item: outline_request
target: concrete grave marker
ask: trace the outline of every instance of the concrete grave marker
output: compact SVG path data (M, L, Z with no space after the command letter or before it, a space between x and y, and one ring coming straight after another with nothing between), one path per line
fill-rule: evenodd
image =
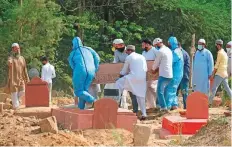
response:
M48 86L47 82L43 81L39 78L38 77L34 77L29 83L27 83L25 91L25 106L28 107L49 107L49 93Z
M192 93L187 97L186 110L186 118L189 119L208 119L209 115L208 102L208 98L205 94L198 92L194 92Z
M93 127L95 129L107 129L116 128L117 126L117 117L118 105L116 101L112 99L108 98L102 98L94 103L94 110Z

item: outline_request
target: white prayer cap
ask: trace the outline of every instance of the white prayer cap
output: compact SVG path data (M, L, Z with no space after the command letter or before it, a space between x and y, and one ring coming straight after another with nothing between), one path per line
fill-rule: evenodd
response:
M130 49L135 51L135 46L133 45L129 45L125 48L128 49Z
M199 39L198 43L202 43L206 44L206 43L205 39Z
M223 45L223 41L221 39L217 39L219 40L216 40L215 44L218 44Z
M12 47L19 47L19 44L18 43L14 43L13 42Z
M162 41L163 40L159 38L155 38L153 42L153 45L156 45L157 43L161 43Z
M113 42L113 44L124 44L124 41L121 39L115 39Z
M232 46L232 41L231 41L226 44Z

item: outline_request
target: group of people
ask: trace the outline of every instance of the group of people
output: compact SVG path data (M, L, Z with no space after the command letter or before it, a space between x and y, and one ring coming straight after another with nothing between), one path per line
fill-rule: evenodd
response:
M146 108L160 108L160 111L167 112L178 108L178 91L181 90L183 100L184 108L186 108L186 101L188 94L190 67L190 58L188 54L181 46L176 37L172 36L168 39L167 47L163 42L163 40L159 38L154 39L154 41L147 39L142 40L141 45L143 50L142 55L137 53L134 45L126 45L122 39L116 39L113 41L114 63L125 63L120 73L120 77L113 83L120 92L120 94L129 93L132 101L133 112L138 113L138 106L142 112L141 121L147 118ZM232 40L226 46L227 54L223 48L223 40L216 40L215 46L217 50L217 58L215 66L212 54L206 47L206 42L203 38L198 41L198 46L193 59L193 77L192 84L193 90L201 92L209 96L209 104L211 105L214 97L219 86L222 84L230 97L232 96L232 92L228 84L228 79L231 75L231 56ZM77 98L78 96L78 106L81 110L85 108L86 103L94 103L98 95L90 93L91 86L92 87L100 88L92 83L99 68L100 58L98 54L90 47L83 46L81 39L79 37L75 37L72 42L73 46L68 59L73 72L73 77L72 75L74 93ZM25 59L20 54L20 46L15 42L12 46L12 53L8 60L8 65L9 69L8 76L8 89L11 94L14 109L19 107L19 99L23 94L25 89L25 85L29 80ZM51 100L51 95L52 79L55 78L55 68L48 61L48 57L43 57L42 59L43 67L42 68L41 79L48 83L50 94L50 102ZM151 72L159 75L158 80L147 81L147 71L148 73L147 61L154 61ZM120 101L120 107L126 101L122 99ZM213 85L210 89L210 81L213 81Z
M31 80L29 79L35 77L39 77L38 69L33 68L28 72L31 73L31 77L29 76L28 75L26 62L24 58L21 54L20 51L20 47L18 43L13 43L11 47L12 47L12 50L7 62L8 68L8 78L7 85L5 91L6 93L10 93L12 101L13 109L15 109L19 108L20 104L20 99L25 93L25 85ZM45 56L41 58L41 61L43 65L41 71L41 78L42 80L47 82L48 83L49 97L49 103L51 103L51 99L52 95L51 96L52 88L52 79L56 77L55 69L53 65L50 64L48 58Z
M138 106L142 113L141 120L146 119L146 108L154 108L159 107L162 112L168 112L168 110L173 110L178 108L178 91L181 90L183 100L184 108L186 108L186 101L188 94L190 67L190 58L188 54L181 46L176 37L172 36L168 39L168 45L165 46L162 39L158 38L154 39L154 41L147 39L142 40L142 47L143 51L142 55L137 53L134 45L128 45L127 47L122 39L115 39L113 42L113 46L112 50L114 54L114 59L113 63L125 63L120 73L120 76L115 83L111 83L119 90L120 95L122 95L120 102L120 106L125 105L126 101L123 97L124 93L129 93L132 101L133 112L138 113ZM193 90L201 92L209 96L209 104L212 104L212 101L221 82L225 88L227 93L231 98L231 90L228 84L228 77L231 76L230 65L228 66L230 62L231 46L231 41L226 45L227 54L222 47L223 45L223 40L217 40L215 45L218 52L215 67L212 54L206 47L206 41L203 39L199 39L197 50L194 55L193 64L193 79L192 83ZM69 63L73 70L73 83L75 95L79 98L78 106L81 110L85 108L85 103L92 103L96 101L96 98L88 92L88 88L89 88L99 67L100 58L92 48L84 47L79 37L75 37L73 40L73 49L69 58ZM153 74L159 73L158 80L147 81L146 73L148 72L147 63L146 61L154 61L152 69ZM210 80L213 81L212 89L210 89Z
M124 66L121 72L121 78L115 83L120 90L126 89L136 96L137 101L142 113L141 119L146 119L146 101L150 109L156 105L159 107L161 111L166 112L169 110L173 110L178 108L178 89L180 89L183 96L183 100L184 108L186 108L186 101L188 94L190 67L190 58L188 54L181 46L176 37L172 36L168 40L168 47L164 45L162 39L158 38L155 39L152 45L150 40L143 40L142 45L143 51L142 55L135 53L135 46L128 45L125 53L120 49L115 51L115 60L120 58L116 56L121 56L126 53L129 56L125 58ZM225 90L230 97L232 96L232 92L228 83L228 79L231 75L231 49L232 41L228 42L226 46L227 54L223 48L223 41L219 39L214 43L217 51L217 58L215 67L212 54L206 47L206 42L203 38L198 41L198 46L193 59L193 77L192 86L194 91L198 91L203 93L209 97L209 104L211 106L219 85L223 84ZM154 60L152 71L155 75L158 71L159 75L157 87L155 90L156 86L153 86L154 81L150 81L146 83L146 78L147 66L145 60ZM134 108L135 106L134 113L138 110L132 96L132 103ZM156 90L157 100L154 99ZM210 89L210 81L213 83ZM152 99L149 93L152 93Z

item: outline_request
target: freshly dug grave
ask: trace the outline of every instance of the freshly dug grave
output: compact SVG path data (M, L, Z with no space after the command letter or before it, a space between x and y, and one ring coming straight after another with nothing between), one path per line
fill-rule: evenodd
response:
M0 146L84 146L103 145L107 145L111 146L116 145L132 145L133 140L133 136L130 132L123 130L118 129L114 130L88 130L75 132L71 132L64 130L59 130L59 134L45 133L41 133L39 125L40 120L34 117L22 117L13 115L13 111L8 111L0 115Z
M191 137L182 144L182 145L189 146L231 146L231 117L225 118L227 117L222 117L212 120L195 135Z

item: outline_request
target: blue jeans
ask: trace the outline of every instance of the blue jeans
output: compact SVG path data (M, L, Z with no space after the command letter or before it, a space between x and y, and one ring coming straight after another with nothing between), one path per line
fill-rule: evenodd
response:
M188 87L189 89L189 79L183 78L178 88L177 94L178 96L178 91L181 90L181 92L183 99L184 109L186 109L186 102L188 94L188 89L189 91Z
M225 78L220 77L222 76L216 75L215 74L213 85L211 92L211 94L209 98L209 102L211 105L214 97L215 97L217 90L221 83L223 84L223 86L225 89L227 93L230 97L231 99L232 95L232 92L229 86L228 82L228 78L227 77Z
M159 105L161 108L162 109L167 109L167 104L166 100L164 96L164 92L167 86L171 80L171 78L165 78L161 76L160 75L158 79L157 92L157 97Z

